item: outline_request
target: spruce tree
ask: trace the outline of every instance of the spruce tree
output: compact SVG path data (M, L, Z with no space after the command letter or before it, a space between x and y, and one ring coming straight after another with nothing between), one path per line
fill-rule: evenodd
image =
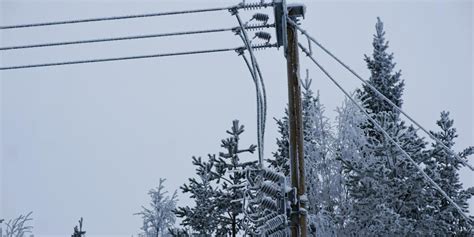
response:
M425 161L426 165L425 171L464 211L468 214L468 201L474 194L474 187L464 189L459 177L459 169L463 166L453 155L448 152L438 143L432 143L431 148L427 152L428 159ZM469 236L471 228L464 218L435 190L429 190L428 196L430 197L429 207L430 215L433 219L433 224L431 230L432 236ZM450 149L454 147L456 138L458 137L456 130L453 126L454 122L449 116L449 112L442 112L440 118L436 123L441 131L431 133ZM471 146L458 153L461 158L465 159L474 153L474 147Z
M367 141L365 145L363 157L359 157L351 161L351 167L346 166L348 189L352 204L349 219L351 224L346 226L353 232L365 235L400 235L423 234L424 229L431 225L424 210L426 206L425 193L426 182L418 172L415 166L411 164L398 148L371 123L367 122L359 125L362 130ZM417 134L415 129L411 126L407 126L401 119L398 112L365 85L358 93L358 97L367 111L382 127L417 163L421 163L425 155L422 151L426 144ZM393 54L387 52L388 47L382 21L378 18L375 28L377 32L374 36L372 57L364 56L371 74L369 82L383 94L398 106L402 106L402 96L404 85L400 71L394 72Z

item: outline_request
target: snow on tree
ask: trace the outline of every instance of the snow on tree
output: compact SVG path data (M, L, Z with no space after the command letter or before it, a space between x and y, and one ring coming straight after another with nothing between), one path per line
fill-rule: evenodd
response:
M334 150L333 148L335 140L329 120L324 115L324 108L320 102L319 95L315 95L310 88L311 84L311 80L308 78L302 82L303 91L302 104L302 109L304 144L306 194L308 198L308 223L309 233L315 234L319 236L333 236L337 235L342 218L339 218L342 210L342 204L345 200L345 195L343 180L341 175L342 167L339 161L335 159ZM277 120L280 136L277 140L278 149L273 158L268 160L271 167L289 176L289 148L288 117L286 114L282 119Z
M72 235L70 236L73 237L84 237L86 233L87 232L82 230L83 222L83 218L81 217L79 221L79 226L76 225L74 228L74 231Z
M221 192L211 185L212 180L214 180L214 175L212 171L214 164L213 160L209 158L209 162L205 162L200 158L193 157L193 165L196 166L196 172L199 177L198 179L194 178L189 178L189 184L185 184L181 187L182 193L189 193L191 198L195 201L195 207L184 206L186 207L179 207L174 211L177 217L182 218L182 226L191 228L194 231L203 236L209 236L213 234L219 225L218 218L224 211L217 209L216 198Z
M365 55L365 60L370 71L371 75L369 79L369 83L380 91L384 95L400 108L403 102L402 97L404 86L404 82L401 78L401 71L393 72L396 64L393 61L393 53L387 53L388 46L388 41L385 40L385 32L383 28L383 22L377 17L376 32L373 41L373 52L372 57ZM391 111L395 113L398 113L392 106L385 101L379 98L377 94L366 85L363 85L363 90L359 91L361 100L365 108L369 111L375 114L384 111Z
M151 189L148 193L151 199L150 206L149 208L142 206L142 211L135 214L141 216L143 220L143 225L141 228L144 233L145 237L156 237L163 236L168 230L168 228L172 227L175 222L176 218L173 212L175 210L177 201L177 192L175 191L171 196L167 195L168 191L164 191L164 185L165 179L160 179L159 182L158 187Z
M209 235L214 234L218 236L236 236L242 231L242 204L239 200L243 198L244 194L244 186L246 179L245 174L233 171L249 168L256 168L257 161L244 161L242 154L247 153L254 153L256 146L252 145L245 149L239 149L240 136L244 131L244 126L240 125L238 120L234 120L231 129L226 132L231 136L221 141L221 147L225 149L225 152L220 152L218 156L214 155L208 155L208 162L204 162L199 158L193 158L193 164L197 167L196 171L202 182L199 182L193 178L189 179L190 184L181 186L183 193L191 193L191 197L196 201L196 207L179 207L176 212L178 217L184 218L182 224L184 226L188 226L203 235Z
M221 141L221 147L225 149L225 152L220 152L217 159L214 155L213 159L215 163L215 172L217 175L217 182L221 182L221 187L222 193L218 197L218 208L226 211L226 214L220 216L220 223L225 224L219 229L223 231L216 233L219 235L229 233L234 237L243 229L241 223L243 219L242 202L238 201L244 197L244 187L246 180L245 173L232 171L243 170L247 168L257 168L257 161L244 161L240 154L249 153L253 153L256 149L256 145L251 145L247 148L243 149L239 148L240 135L244 132L244 126L239 124L239 120L234 120L231 129L226 132L231 136Z
M32 212L27 213L29 214L24 215L20 215L19 217L12 219L5 223L6 227L6 237L22 237L27 233L31 233L33 227L27 224L34 219L31 218Z
M425 171L467 214L468 212L468 201L474 194L474 187L464 189L459 177L459 169L463 166L455 157L448 152L438 143L433 143L428 151L428 158L425 162L426 164ZM430 235L435 236L469 236L471 228L464 218L435 190L429 190L428 196L430 197L428 206L429 214L433 219L434 225L431 226ZM458 136L455 128L453 127L454 121L449 118L449 112L441 112L440 119L436 122L441 131L431 133L448 147L452 149L455 144L455 140ZM460 157L465 159L474 153L474 147L470 146L459 153Z
M425 230L430 226L430 220L425 211L426 205L426 182L415 167L406 158L396 146L371 123L366 122L356 125L362 129L367 142L362 149L362 154L352 158L350 166L346 165L348 192L351 199L350 210L346 227L350 232L368 236L391 235L423 235ZM358 91L359 98L369 113L394 140L398 142L402 147L417 163L421 163L425 156L424 152L425 142L416 134L416 130L412 126L408 126L401 120L397 111L381 99L369 87L365 87ZM385 34L382 21L378 17L373 44L374 50L371 58L366 55L366 61L371 74L369 82L397 105L402 106L402 94L404 87L400 71L393 72L395 65L392 54L387 53L388 44L385 40ZM341 160L348 160L343 156Z

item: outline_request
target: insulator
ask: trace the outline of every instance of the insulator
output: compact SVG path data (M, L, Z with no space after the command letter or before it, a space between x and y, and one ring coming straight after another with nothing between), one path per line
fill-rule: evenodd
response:
M268 182L263 182L260 190L264 193L268 195L273 197L278 198L282 196L281 190L276 186L272 183L267 181Z
M262 174L265 179L278 183L279 183L286 178L285 177L283 174L267 169L263 169L263 170Z
M270 44L267 42L268 43L260 44L256 44L252 45L254 51L258 50L262 50L267 48L276 47L277 47L276 44Z
M258 21L264 22L266 24L268 22L269 18L270 17L266 14L262 13L255 13L252 18Z
M279 210L278 209L278 206L276 202L270 198L268 197L263 197L260 203L262 207L275 211Z
M269 42L271 38L271 34L267 32L261 31L255 33L255 37L253 38L258 38L263 40L267 40L265 41Z
M274 4L270 3L254 3L242 4L243 3L239 4L239 8L241 9L248 10L252 10L259 9L265 7L271 6Z
M258 228L262 233L266 233L276 229L287 222L286 215L282 215L284 214L280 215L279 215L269 220L262 226Z
M269 220L277 216L278 214L274 212L270 213L269 214L264 216L264 217L259 218L257 221L258 223L262 223L260 224L262 225L268 221Z
M274 24L249 24L244 28L249 31L262 30L267 28L274 27Z
M288 235L288 231L285 229L280 229L282 230L278 230L266 236L269 237L287 237Z

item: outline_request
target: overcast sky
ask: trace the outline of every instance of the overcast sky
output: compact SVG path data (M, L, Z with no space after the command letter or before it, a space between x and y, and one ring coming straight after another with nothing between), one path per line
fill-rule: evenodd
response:
M255 142L256 123L254 89L244 62L232 52L213 54L7 71L0 72L1 105L0 188L0 217L9 218L33 210L36 236L68 235L80 217L84 217L87 234L119 236L137 234L141 223L139 217L132 215L148 202L147 190L157 185L159 178L167 178L167 188L171 191L176 189L195 173L190 157L220 152L220 139L225 137L233 119L240 119L248 130L242 139L244 146ZM434 129L441 110L449 110L459 134L457 151L474 144L473 110L473 1L298 1L307 4L307 16L301 25L363 76L369 76L362 55L371 53L371 42L377 15L384 21L391 52L395 52L395 60L405 79L404 109L428 129ZM236 26L236 20L227 12L199 14L1 31L1 46L215 28ZM1 52L0 58L2 66L84 59L135 55L238 46L243 44L231 32L214 34L23 50ZM0 25L202 8L232 5L237 1L136 1L51 1L1 0ZM282 116L287 99L286 66L282 50L271 49L257 52L257 56L266 82L268 95L268 127L266 137L266 156L270 157L275 148L276 128L272 118ZM302 69L308 68L313 79L313 90L319 90L328 116L334 120L336 107L342 103L344 97L323 75L302 56ZM361 85L354 78L320 52L314 54L346 88L352 90ZM474 186L473 173L463 169L462 177L466 185ZM190 199L180 194L181 204L188 204Z

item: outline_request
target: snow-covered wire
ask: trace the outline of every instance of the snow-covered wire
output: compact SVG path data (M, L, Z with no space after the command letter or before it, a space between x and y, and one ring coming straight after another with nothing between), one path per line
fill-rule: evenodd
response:
M430 132L410 116L398 106L388 98L376 88L368 81L364 79L352 69L338 58L321 44L313 37L292 20L288 17L288 22L294 26L304 35L313 42L326 53L340 64L350 72L358 79L376 93L376 95L388 103L399 112L405 116L414 124L418 127L431 138L441 145L446 151L452 155L461 163L466 166L472 171L474 171L474 167L457 154L451 149L444 144L441 140L437 138Z
M239 34L247 48L250 56L251 64L251 72L255 82L257 93L258 93L257 98L260 96L260 104L257 100L257 119L261 123L257 124L257 128L257 132L259 147L258 145L259 155L259 166L261 167L263 166L264 146L264 137L266 118L266 94L265 87L262 75L255 57L251 46L251 42L247 34L245 26L242 21L239 15L237 8L232 8L234 9L230 9L231 13L235 15L240 27ZM260 91L260 87L262 88L262 92Z
M369 114L364 108L360 105L356 101L326 70L325 68L320 65L303 45L299 44L299 46L306 55L318 67L345 95L367 118L371 121L378 130L398 148L407 159L419 172L424 178L427 181L448 201L467 222L470 226L472 221L463 211L447 194L444 190L426 174L423 170L412 158L390 134L373 118Z
M27 68L44 67L57 66L77 64L83 64L103 62L117 61L130 60L150 58L164 57L186 55L201 54L221 52L232 51L236 51L245 50L247 47L238 47L234 48L228 48L214 49L191 51L180 52L166 53L146 55L132 56L112 58L92 59L85 60L71 61L67 61L51 63L35 64L31 64L15 66L0 67L0 71L5 70L25 69ZM254 49L257 48L262 48L277 47L274 45L257 45L250 47Z
M257 144L259 152L258 154L259 158L259 163L262 164L261 162L262 158L261 153L261 147L262 143L261 138L261 113L262 101L257 77L250 64L246 56L242 52L242 56L250 72L255 85L256 94L257 110Z
M103 38L83 40L69 41L59 42L55 42L36 44L24 45L12 46L0 47L0 51L12 50L32 48L48 47L81 44L95 43L102 42L118 41L129 40L143 39L164 37L186 35L212 33L230 31L234 31L241 27L233 27L229 28L211 29L191 31L175 32L168 33L150 34L141 35L127 36L108 38ZM258 29L265 28L274 27L274 24L263 24L259 25L251 25L244 27L247 29Z
M240 4L228 7L208 8L204 9L186 10L178 11L162 12L143 14L127 15L117 16L103 17L82 19L78 19L59 21L36 23L22 24L14 25L0 26L0 30L10 29L27 28L45 26L60 25L93 22L117 20L153 17L175 15L198 13L211 12L228 10L233 8L242 9L251 9L268 7L273 5L273 3L259 3L257 4Z

